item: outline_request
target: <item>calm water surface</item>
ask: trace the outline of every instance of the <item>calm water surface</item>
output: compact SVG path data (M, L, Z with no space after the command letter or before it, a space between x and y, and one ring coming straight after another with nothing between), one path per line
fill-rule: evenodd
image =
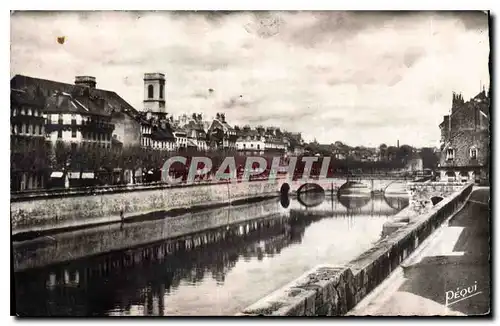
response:
M250 205L276 205L276 213L263 216L247 216L246 222L205 230L193 230L197 239L210 239L203 244L187 243L185 238L171 239L153 244L15 273L16 295L16 310L19 315L39 316L112 315L233 315L317 265L322 264L344 264L371 247L380 238L383 222L409 204L407 197L336 196L310 195L299 200L275 200Z

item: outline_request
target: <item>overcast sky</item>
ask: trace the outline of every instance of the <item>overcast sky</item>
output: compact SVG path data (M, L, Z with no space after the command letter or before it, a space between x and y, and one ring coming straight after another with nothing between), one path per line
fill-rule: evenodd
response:
M96 76L98 88L115 91L137 109L142 109L143 91L143 73L148 72L166 73L167 110L174 114L201 112L208 118L222 111L230 124L273 125L292 131L301 131L308 141L315 137L320 143L331 143L339 140L351 145L377 146L382 143L395 146L396 142L418 146L436 145L439 139L439 123L450 108L452 91L462 92L466 99L479 93L481 83L489 85L488 59L489 48L487 15L482 13L312 12L234 13L144 12L84 12L36 13L16 12L11 18L11 77L18 74L72 83L76 75ZM65 36L67 41L62 45L57 42L57 36Z

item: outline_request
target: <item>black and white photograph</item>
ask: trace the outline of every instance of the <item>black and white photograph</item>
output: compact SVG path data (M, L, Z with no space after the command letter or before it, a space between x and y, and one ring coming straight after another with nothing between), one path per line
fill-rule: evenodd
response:
M353 318L371 316L490 316L492 312L491 199L492 167L492 14L486 10L424 11L324 11L94 10L16 10L10 12L10 186L11 315L17 317L100 317L133 316L162 317L188 316L275 317L337 316Z

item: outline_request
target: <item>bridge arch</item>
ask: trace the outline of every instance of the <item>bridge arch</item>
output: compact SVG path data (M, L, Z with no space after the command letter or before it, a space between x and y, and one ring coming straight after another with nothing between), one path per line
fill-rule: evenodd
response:
M288 195L290 191L290 185L286 182L282 184L280 189L280 193L282 197L284 196L288 196Z
M306 192L298 193L297 198L298 202L303 206L309 208L318 206L324 202L326 196L324 191L322 192Z
M354 185L361 185L365 186L366 189L371 191L371 190L370 186L365 183L366 182L356 181L358 180L354 181L349 180L340 186L337 192L337 196L339 196L346 193L346 190L350 187Z
M436 205L444 199L442 196L433 196L432 198L431 196L431 201L434 207Z
M319 193L323 193L325 192L322 186L319 185L315 183L306 183L302 185L297 189L297 193L298 197L301 193L312 192Z
M393 181L389 181L387 185L385 185L385 187L383 189L383 193L386 193L387 189L392 185L398 184L401 183L401 180L391 180Z

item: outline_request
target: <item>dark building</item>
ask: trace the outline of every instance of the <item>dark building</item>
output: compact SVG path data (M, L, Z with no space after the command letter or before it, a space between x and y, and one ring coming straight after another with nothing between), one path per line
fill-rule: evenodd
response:
M43 115L45 100L40 88L26 89L11 88L11 95L11 188L15 191L43 188L45 185L45 176L48 170L48 159L45 154L47 146L45 138L45 119Z
M100 148L105 151L109 151L114 146L140 146L142 137L141 130L141 124L138 120L139 112L114 92L96 88L96 78L89 76L77 76L72 84L20 75L16 75L11 80L11 131L12 135L11 158L11 190L16 191L44 187L49 178L63 178L62 186L69 186L69 180L76 175L81 179L81 174L72 172L64 173L62 166L54 167L50 151L61 144L73 148ZM38 147L36 156L20 139L28 139L32 140L38 139L45 144L46 148Z
M461 95L453 94L453 98L452 107L450 115L444 116L443 121L439 126L441 130L441 154L439 166L440 176L441 180L450 181L460 181L458 182L487 180L489 177L489 171L490 153L489 149L490 135L490 96L484 90L465 103Z

